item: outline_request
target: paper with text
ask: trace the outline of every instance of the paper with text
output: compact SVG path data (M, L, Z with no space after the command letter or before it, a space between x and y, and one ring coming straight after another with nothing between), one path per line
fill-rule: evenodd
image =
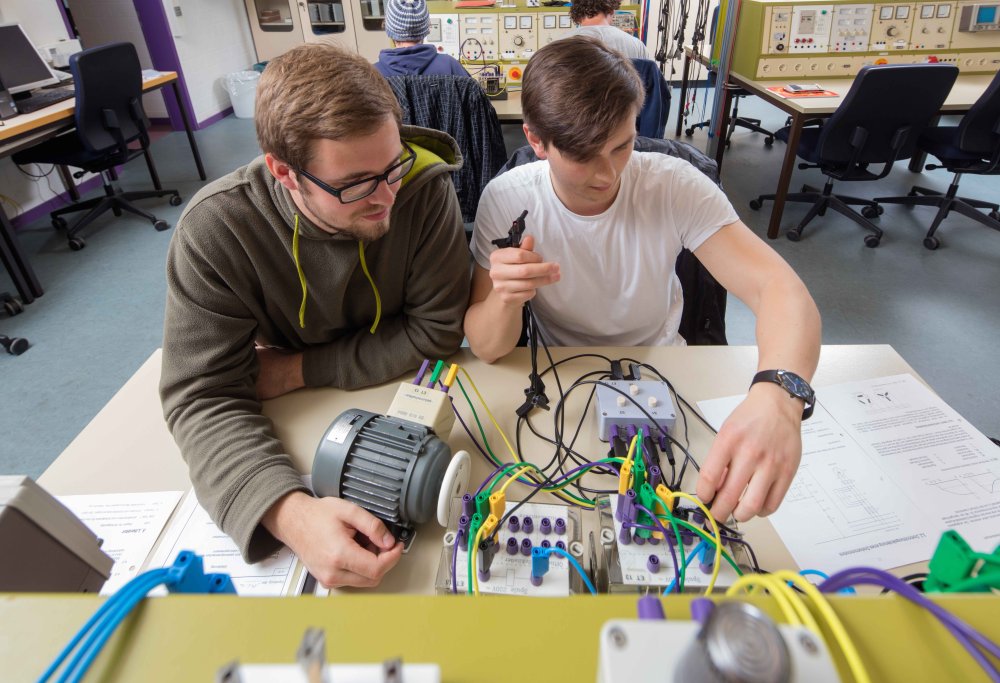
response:
M780 509L769 518L799 566L832 572L849 566L866 565L886 569L929 559L942 532L956 528L975 549L993 549L1000 538L1000 449L910 374L828 386L818 390L816 412L802 427L803 455L799 470ZM699 407L712 425L718 427L744 397L738 396L699 402Z
M298 594L305 577L305 571L300 571L300 564L289 548L283 547L264 560L253 564L246 564L233 540L214 524L205 509L200 506L192 489L186 496L150 564L150 568L170 566L181 550L190 550L202 556L205 573L224 573L230 576L239 596L278 596ZM162 594L162 589L156 592Z
M58 496L58 500L69 509L96 535L102 540L101 550L114 560L111 575L100 591L101 595L110 595L140 573L149 553L166 524L182 495L181 491L161 492Z

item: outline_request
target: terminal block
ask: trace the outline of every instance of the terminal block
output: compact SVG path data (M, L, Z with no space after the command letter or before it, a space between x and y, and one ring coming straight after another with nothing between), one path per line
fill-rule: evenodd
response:
M634 496L611 496L598 496L594 513L599 536L593 549L597 556L598 590L613 593L630 593L645 592L651 588L662 590L672 585L676 576L674 558L681 561L673 534L664 539L663 533L626 528L622 521L630 517L641 523L641 514L634 511ZM685 592L702 592L708 584L715 557L714 544L704 544L694 557L689 557L685 575ZM701 511L684 500L678 502L674 510L675 516L711 534ZM741 544L724 540L723 547L740 567L742 571L749 571L749 560ZM739 575L723 558L715 587L719 592L735 582ZM685 556L695 552L702 540L696 533L683 528L679 530ZM675 547L673 555L669 546Z
M580 510L562 505L527 503L500 525L490 540L482 539L476 558L480 594L559 596L588 592L579 575L569 564L566 558L554 553L542 560L535 549L559 548L571 554L578 563L593 576L593 560L585 557ZM442 542L442 550L435 585L437 593L468 592L469 533L478 526L472 520L476 514L476 500L470 494L466 500L454 498L449 524ZM507 501L508 511L517 501ZM480 522L485 524L486 516Z

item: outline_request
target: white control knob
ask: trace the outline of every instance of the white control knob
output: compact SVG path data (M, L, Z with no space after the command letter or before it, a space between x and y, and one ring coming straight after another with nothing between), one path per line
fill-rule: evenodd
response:
M652 395L648 397L648 401L647 402L649 407L652 408L656 407L658 405L658 401L656 397Z
M616 400L617 402L618 407L624 407L626 404L626 399L623 395L618 395Z
M887 36L892 37L898 35L899 31L895 26L891 26L887 29L886 34Z
M638 395L640 390L639 389L638 385L633 383L634 384L630 384L629 389L629 393L633 396L634 396Z
M524 40L522 36L518 35L514 37L512 42L517 46L523 46L524 44Z

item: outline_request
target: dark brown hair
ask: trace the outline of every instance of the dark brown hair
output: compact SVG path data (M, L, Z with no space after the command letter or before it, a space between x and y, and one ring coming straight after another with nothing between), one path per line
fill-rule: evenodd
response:
M573 22L578 24L584 19L593 17L599 15L613 14L621 5L620 0L574 0L569 10L570 17Z
M255 118L258 139L261 149L297 169L304 169L311 157L314 139L337 140L374 133L390 115L400 125L401 111L397 100L385 79L361 56L330 45L308 44L299 46L269 62L258 84Z
M573 36L551 42L543 47L529 60L523 76L522 107L524 121L533 134L539 137L545 147L552 143L565 157L585 162L597 154L624 117L638 115L644 100L644 88L640 77L629 59L590 36Z

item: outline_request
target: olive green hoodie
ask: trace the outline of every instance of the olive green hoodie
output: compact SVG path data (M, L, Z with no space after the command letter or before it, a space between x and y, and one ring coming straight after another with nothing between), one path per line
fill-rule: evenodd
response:
M449 173L461 167L461 155L453 139L437 131L403 125L401 134L419 155L416 164L403 181L391 211L389 233L368 244L320 230L298 211L289 193L269 172L262 157L205 187L191 201L178 222L167 257L168 284L160 391L166 421L189 467L197 497L215 521L235 541L247 561L259 561L274 551L278 542L258 523L266 511L284 494L305 487L257 399L255 385L259 369L254 343L302 352L305 385L352 389L384 382L418 366L422 359L446 357L457 350L463 337L462 323L469 296L469 258L459 206Z

